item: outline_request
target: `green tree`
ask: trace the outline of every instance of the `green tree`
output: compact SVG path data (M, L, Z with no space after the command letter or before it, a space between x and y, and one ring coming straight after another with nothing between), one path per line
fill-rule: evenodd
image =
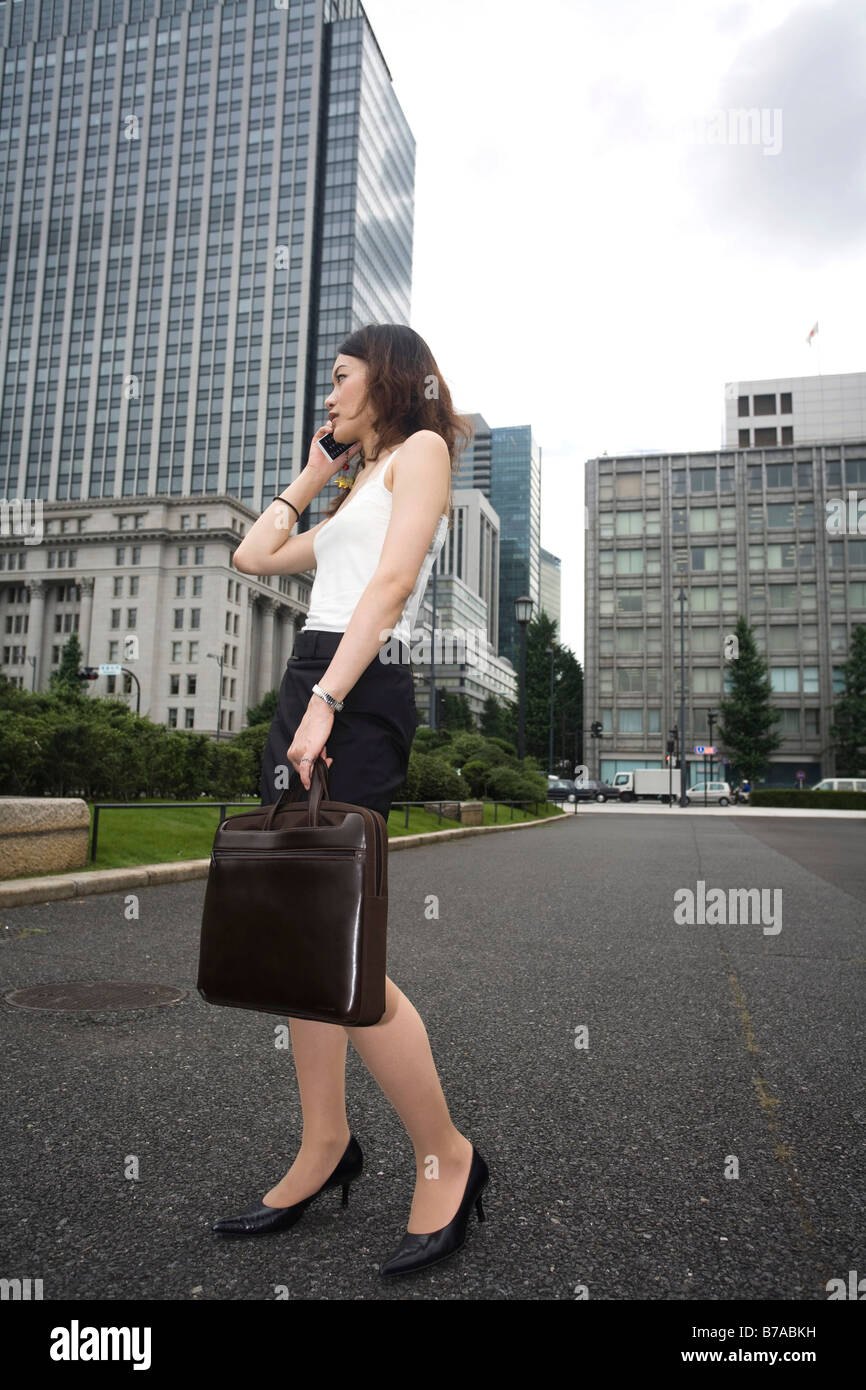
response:
M525 749L527 756L533 756L546 773L562 769L565 775L570 775L582 749L578 746L583 720L583 673L580 663L570 649L559 644L557 637L557 623L542 609L527 627ZM553 766L548 768L551 707L551 658L547 648L553 648ZM515 703L514 709L515 743L519 710Z
M842 776L860 776L866 761L866 626L859 624L853 628L849 657L842 667L844 687L834 706L834 715L830 733L836 752L836 774Z
M82 682L78 674L82 661L82 651L77 633L73 630L62 649L60 661L57 670L51 673L49 680L49 689L55 693L68 693L83 696Z
M768 765L770 756L781 744L781 737L774 727L781 717L772 704L772 693L765 661L757 649L752 631L744 616L739 615L734 631L738 646L738 655L728 663L730 691L719 703L720 722L718 728L719 737L743 778L753 781L762 774Z

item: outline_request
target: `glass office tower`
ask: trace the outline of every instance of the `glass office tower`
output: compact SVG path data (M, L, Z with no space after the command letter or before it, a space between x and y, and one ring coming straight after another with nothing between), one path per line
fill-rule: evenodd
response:
M312 431L327 419L323 407L339 339L366 320L408 322L415 144L391 87L390 75L359 0L251 0L205 4L192 0L107 0L53 5L34 0L0 0L0 328L0 486L6 496L53 499L229 494L257 510L304 464Z
M359 0L0 0L0 497L44 505L44 541L33 545L16 534L0 536L0 623L4 674L19 685L44 689L70 632L78 632L85 666L125 664L123 677L104 671L93 693L131 692L128 662L138 661L142 710L172 726L230 733L243 727L247 708L277 686L308 608L309 575L245 576L233 569L230 555L265 505L305 464L312 432L325 421L333 358L345 333L368 321L409 322L415 144L392 88L390 74ZM314 524L335 487L304 512L302 527Z

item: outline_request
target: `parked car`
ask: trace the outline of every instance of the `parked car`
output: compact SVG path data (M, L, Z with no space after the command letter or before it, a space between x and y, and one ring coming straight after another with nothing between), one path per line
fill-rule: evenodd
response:
M576 791L575 782L570 779L556 779L549 782L547 794L548 800L552 802L565 801L573 804L576 800Z
M729 805L733 799L730 785L726 782L719 781L697 782L686 790L686 798L689 804L704 804L704 801L722 806Z
M576 781L575 786L576 801L588 801L593 800L600 803L604 803L609 799L619 799L619 792L617 788L603 782L592 780Z
M866 791L866 778L826 778L810 789L814 791Z

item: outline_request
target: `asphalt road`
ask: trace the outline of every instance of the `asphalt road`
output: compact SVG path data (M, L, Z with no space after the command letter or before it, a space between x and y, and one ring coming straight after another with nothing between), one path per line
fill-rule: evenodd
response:
M284 1285L293 1299L573 1299L579 1285L595 1300L826 1300L826 1282L863 1267L864 1039L862 988L865 888L862 823L685 817L659 815L574 816L546 826L440 843L391 856L388 971L422 1013L454 1120L485 1155L491 1170L483 1225L472 1216L466 1247L449 1261L417 1276L385 1283L376 1272L405 1230L414 1179L413 1153L400 1121L350 1046L347 1076L350 1124L365 1151L366 1169L343 1210L336 1190L317 1200L295 1228L264 1239L224 1241L209 1232L213 1219L255 1202L287 1170L300 1139L301 1116L291 1055L274 1047L275 1017L206 1005L194 988L204 881L140 890L138 920L127 920L123 893L2 911L2 992L46 981L117 979L180 986L188 995L174 1006L101 1014L46 1013L0 1004L6 1109L1 1274L43 1279L48 1299L263 1300ZM781 889L782 930L770 935L762 925L678 925L673 894L700 881L709 887ZM137 1181L124 1176L131 1155L139 1162ZM438 919L424 913L431 893L438 898ZM574 1046L584 1026L589 1045Z

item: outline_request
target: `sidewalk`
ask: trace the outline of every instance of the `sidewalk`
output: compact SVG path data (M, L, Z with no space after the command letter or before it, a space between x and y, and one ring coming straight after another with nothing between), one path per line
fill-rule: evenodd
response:
M80 871L0 881L0 907L16 907L28 904L84 897L90 895L207 877L210 863L210 857L180 862L132 866L107 870ZM488 826L469 826L392 838L388 840L389 853L414 847L427 843L493 832L530 828L554 821L564 821L562 814L529 821L505 822Z

